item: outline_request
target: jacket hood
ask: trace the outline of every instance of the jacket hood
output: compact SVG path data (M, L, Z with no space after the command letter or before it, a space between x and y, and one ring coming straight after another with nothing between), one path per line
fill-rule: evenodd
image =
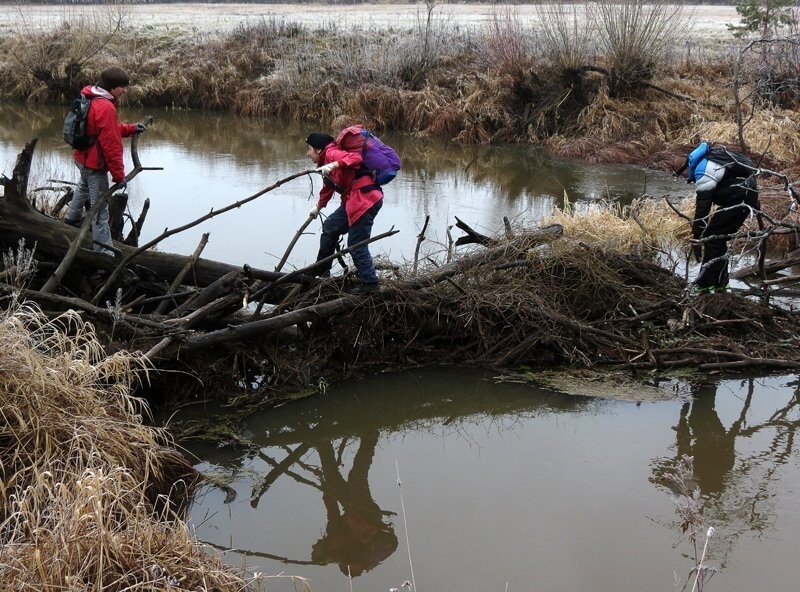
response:
M109 100L114 101L114 97L109 92L102 88L96 85L87 85L81 90L81 94L88 97L92 98L99 97L105 98Z

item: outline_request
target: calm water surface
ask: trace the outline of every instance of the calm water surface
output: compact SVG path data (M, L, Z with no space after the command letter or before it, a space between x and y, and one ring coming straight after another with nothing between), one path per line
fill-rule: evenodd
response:
M794 563L800 536L800 475L793 445L798 421L796 377L726 380L694 392L695 402L612 401L565 395L524 385L497 384L490 375L461 369L441 369L380 376L331 389L327 394L249 418L243 435L254 443L252 449L197 448L198 468L224 475L233 489L208 488L198 499L190 516L200 538L217 548L232 563L270 574L295 574L309 578L314 590L389 590L414 577L419 590L607 592L674 589L674 574L683 579L692 565L690 546L681 540L671 492L659 482L682 453L695 456L698 482L706 503L705 522L718 528L710 547L711 562L721 569L706 590L749 592L769 581L773 590L796 590ZM401 233L376 245L374 252L396 261L411 257L426 214L430 216L426 254L439 254L456 216L485 234L502 230L503 217L534 224L567 194L574 200L686 193L686 185L639 167L601 166L551 159L536 150L517 146L476 147L387 135L405 159L402 175L386 189L386 204L376 221L375 234L395 227ZM142 139L140 152L144 166L164 166L164 171L143 172L131 184L131 213L136 216L145 198L152 200L144 240L246 197L308 166L303 139L311 128L217 114L163 111ZM319 178L295 180L247 205L164 242L162 250L190 254L204 232L212 233L204 257L272 269L315 201ZM31 187L46 185L48 179L76 180L72 158L59 136L63 109L0 106L0 171L10 176L16 156L29 138L39 137ZM314 260L320 224L314 223L295 249L289 264L300 267ZM135 122L147 113L122 109L122 118ZM290 581L274 580L270 590L292 590Z
M644 192L655 196L686 193L687 186L663 172L648 171L640 167L590 165L576 161L552 160L538 150L517 146L466 146L386 134L404 159L404 170L385 190L385 204L376 220L374 235L394 228L401 233L375 244L372 252L397 262L411 259L426 216L431 216L422 255L439 254L447 243L447 229L459 218L477 230L491 235L503 230L503 216L520 223L535 223L562 201L565 190L572 201L608 197L627 200ZM163 167L164 171L144 171L130 183L131 213L136 218L146 197L152 202L143 232L143 241L253 194L294 173L308 169L304 139L313 128L211 113L159 111L140 112L121 108L121 119L133 122L153 113L157 119L139 143L142 165ZM272 270L315 202L321 184L318 174L294 180L248 204L164 241L159 248L164 251L191 254L205 231L211 235L203 257ZM33 111L23 106L0 106L0 171L10 175L16 156L29 138L39 137L31 187L47 185L46 179L76 180L77 175L68 148L61 138L63 109L43 108ZM297 244L288 263L298 268L314 261L317 252L320 222L316 220ZM322 213L330 213L338 204L336 197ZM126 167L133 166L126 151ZM453 228L453 239L462 233Z
M704 519L717 530L709 546L710 563L720 569L705 589L750 592L769 581L771 590L796 590L795 556L800 537L800 473L793 443L799 422L796 376L722 381L686 393L696 399L636 403L637 392L620 392L630 400L604 400L563 394L520 384L499 384L486 373L461 369L434 369L379 376L331 390L325 395L252 416L242 432L253 444L252 450L198 447L199 468L230 479L232 491L210 488L201 493L190 516L200 538L223 551L227 561L269 574L291 574L309 577L313 590L349 590L348 572L355 590L389 590L414 577L419 590L606 592L674 589L674 574L685 579L692 565L692 547L681 537L672 492L663 485L663 475L683 453L695 456L696 479L706 503ZM276 580L270 589L291 590L288 582Z

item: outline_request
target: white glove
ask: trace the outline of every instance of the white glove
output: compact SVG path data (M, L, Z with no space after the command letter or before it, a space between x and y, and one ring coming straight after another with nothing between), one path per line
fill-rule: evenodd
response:
M333 162L320 166L315 170L322 175L328 175L333 169L337 168L339 162Z
M314 206L309 212L309 217L313 219L314 219L318 216L319 212L319 208L318 206Z

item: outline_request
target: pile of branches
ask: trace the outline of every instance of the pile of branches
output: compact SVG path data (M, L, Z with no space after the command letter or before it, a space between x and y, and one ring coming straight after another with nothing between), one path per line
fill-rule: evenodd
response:
M800 327L793 314L729 293L689 295L683 280L642 255L609 253L558 237L557 227L533 231L458 259L450 265L423 270L418 276L392 282L377 296L361 300L348 311L321 321L309 320L290 352L274 342L262 344L276 375L315 380L344 373L354 368L401 366L435 363L463 363L495 368L529 366L572 365L650 370L689 366L703 368L800 367L796 341ZM286 303L293 310L310 310L339 297L337 281L331 281Z
M560 364L649 370L681 366L708 368L794 368L800 366L795 341L800 329L794 316L773 306L729 293L689 296L685 281L655 262L645 250L625 253L565 236L559 224L533 229L512 229L510 223L498 237L483 236L458 219L455 225L465 234L450 245L444 262L415 260L383 280L381 292L366 297L347 293L353 281L350 272L330 278L316 278L310 268L281 272L302 226L274 271L224 264L200 258L206 236L189 257L154 252L153 248L160 240L249 201L309 171L299 172L261 191L136 247L116 242L114 260L89 251L87 221L79 231L33 209L25 191L33 147L29 144L18 159L13 178L4 180L5 194L0 203L0 246L11 248L21 240L37 245L35 270L23 248L7 260L2 289L12 298L33 298L54 315L73 308L92 321L114 349L139 349L154 369L187 371L151 373L151 381L166 392L191 394L185 376L200 377L194 385L230 391L231 385L245 386L260 401L272 401L294 391L323 389L330 382L372 370L435 363L456 363L498 368ZM133 141L134 170L129 177L145 169L139 164ZM373 242L395 233L391 230L368 240ZM349 248L332 256L342 261ZM179 378L183 385L166 384Z

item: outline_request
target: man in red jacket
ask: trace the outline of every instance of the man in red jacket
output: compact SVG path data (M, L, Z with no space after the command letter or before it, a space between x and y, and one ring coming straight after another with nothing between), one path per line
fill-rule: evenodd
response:
M80 180L64 220L67 224L80 225L87 199L92 206L100 196L109 189L108 173L111 173L112 180L122 188L126 186L122 138L144 132L146 128L142 123L120 123L117 116L116 101L126 92L130 82L127 72L119 67L110 67L101 72L99 84L83 87L81 94L92 99L87 121L87 134L96 140L87 148L74 150L73 156L80 173ZM102 245L112 245L109 223L108 203L103 203L92 223L93 251L113 257L113 252Z

